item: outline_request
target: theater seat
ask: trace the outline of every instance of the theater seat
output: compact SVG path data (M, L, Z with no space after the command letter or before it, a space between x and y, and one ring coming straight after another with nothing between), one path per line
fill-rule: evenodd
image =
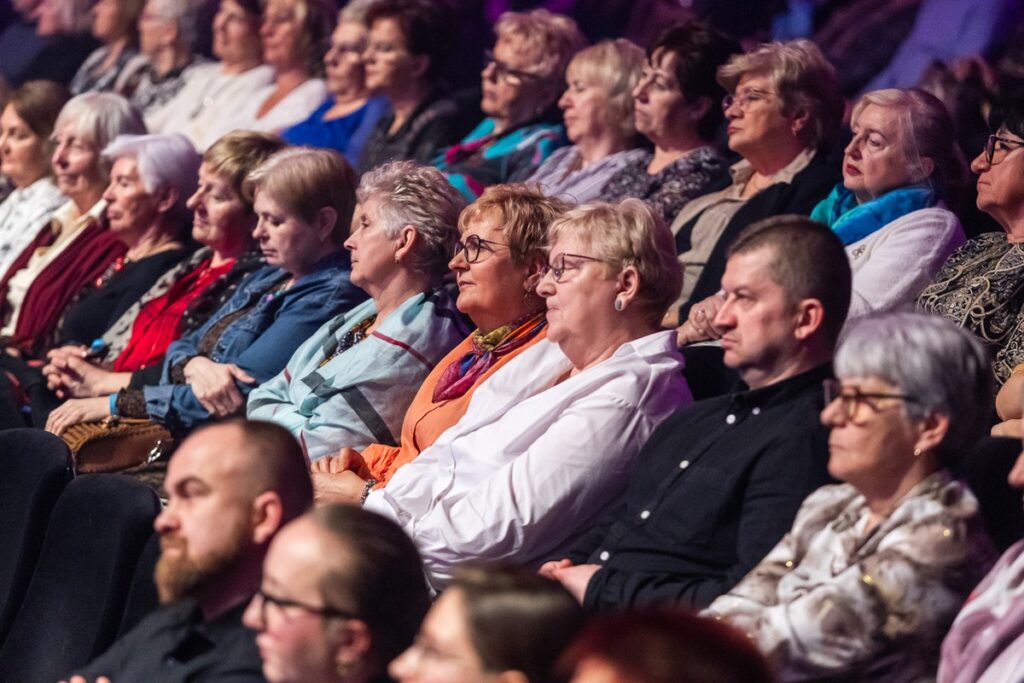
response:
M1001 552L1024 536L1024 509L1022 505L1022 492L1007 484L1007 476L1022 449L1021 440L1002 437L984 437L955 467L956 474L968 484L979 500L984 521L990 536Z

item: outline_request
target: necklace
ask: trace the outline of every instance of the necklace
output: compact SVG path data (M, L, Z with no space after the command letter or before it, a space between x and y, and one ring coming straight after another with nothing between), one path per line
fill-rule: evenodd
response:
M373 314L356 325L338 339L335 348L319 363L318 367L321 368L325 366L336 357L345 351L366 339L369 335L368 330L372 326L376 319L376 314Z

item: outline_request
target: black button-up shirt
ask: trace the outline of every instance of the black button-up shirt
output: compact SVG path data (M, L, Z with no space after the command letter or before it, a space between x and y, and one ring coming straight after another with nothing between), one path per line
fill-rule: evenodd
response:
M769 552L790 528L800 504L809 493L831 480L827 473L828 431L818 420L823 406L822 380L832 376L831 365L825 365L768 386L699 401L675 413L657 428L641 452L623 500L594 528L579 540L569 558L576 564L593 563L603 566L589 581L583 604L597 608L670 603L702 607L733 586Z

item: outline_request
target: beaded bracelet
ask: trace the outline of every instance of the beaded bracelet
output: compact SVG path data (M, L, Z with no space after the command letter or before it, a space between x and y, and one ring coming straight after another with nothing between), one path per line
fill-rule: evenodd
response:
M370 493L373 489L374 486L378 483L376 479L371 479L367 480L364 486L360 499L359 503L362 507Z

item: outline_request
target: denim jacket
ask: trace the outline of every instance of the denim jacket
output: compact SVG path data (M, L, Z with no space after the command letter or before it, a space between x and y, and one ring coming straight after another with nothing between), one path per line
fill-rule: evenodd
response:
M259 300L247 314L231 323L221 334L213 351L208 357L218 363L233 363L256 379L252 385L235 382L244 398L257 385L268 380L283 369L296 348L328 320L365 300L367 295L351 283L349 254L342 251L321 260L310 273L297 280L291 287L276 294L268 292L290 276L287 272L272 266L261 267L246 279L231 298L199 329L171 344L167 351L160 384L143 388L148 414L154 420L178 429L191 429L211 418L188 384L174 384L170 375L174 366L199 354L197 348L204 334L222 318Z

